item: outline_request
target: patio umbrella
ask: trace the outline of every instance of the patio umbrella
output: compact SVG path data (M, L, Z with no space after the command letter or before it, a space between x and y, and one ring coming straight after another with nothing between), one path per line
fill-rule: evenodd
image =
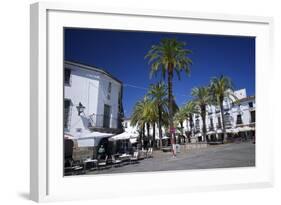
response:
M109 141L125 140L131 139L133 138L137 138L138 136L138 134L136 133L124 132L122 133L109 138Z
M246 126L237 128L239 131L240 132L244 132L253 130L252 129L252 128L248 126Z
M223 130L220 129L216 130L216 133L222 133L222 131Z
M195 137L199 137L203 135L202 134L201 132L196 134L195 133Z
M216 134L215 131L210 131L206 133L208 134L206 135Z
M114 134L106 133L96 132L93 132L86 134L78 138L77 139L78 147L90 147L97 146L99 144L100 140L104 138L110 137Z
M64 133L64 139L71 139L71 140L75 139L74 136L68 133Z
M231 129L227 129L226 132L228 133L232 133L236 134L240 131L236 128L229 128Z

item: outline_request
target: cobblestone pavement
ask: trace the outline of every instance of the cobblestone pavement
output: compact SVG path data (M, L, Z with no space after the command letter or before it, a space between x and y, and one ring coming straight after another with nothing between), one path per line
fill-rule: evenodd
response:
M146 159L142 160L135 164L130 164L124 165L120 167L112 167L97 171L91 171L86 174L99 174L122 173L138 172L157 171L182 170L197 169L219 168L242 167L246 167L255 166L255 144L249 143L237 143L217 145L210 145L206 148L194 149L190 150L186 148L183 144L180 151L174 159L170 152L154 151L153 158Z

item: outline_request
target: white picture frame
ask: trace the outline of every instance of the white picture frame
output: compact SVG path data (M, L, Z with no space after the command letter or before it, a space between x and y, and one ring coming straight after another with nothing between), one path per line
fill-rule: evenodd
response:
M48 2L31 4L30 26L30 65L31 69L30 100L31 113L30 156L30 198L36 202L45 201L83 199L93 199L119 196L123 197L136 195L164 193L229 189L273 186L273 134L269 134L271 118L270 113L266 113L266 107L271 106L267 90L272 88L270 82L272 63L273 19L269 17L245 16L175 11L165 11L116 8L99 8L91 4L49 3ZM62 31L64 26L70 27L103 28L131 30L162 31L251 36L256 36L256 95L257 109L256 124L257 130L256 139L256 166L252 168L238 168L203 170L176 171L149 173L134 173L110 175L63 177L63 158L62 133L62 79L63 61L62 42L63 38ZM107 184L118 184L118 189ZM147 185L146 181L151 181L153 177L153 183ZM263 84L264 80L269 83Z

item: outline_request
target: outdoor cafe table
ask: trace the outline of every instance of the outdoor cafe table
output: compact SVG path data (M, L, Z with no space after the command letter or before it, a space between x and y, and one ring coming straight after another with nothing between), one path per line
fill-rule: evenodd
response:
M128 161L130 159L131 155L129 154L123 154L118 157L123 161Z
M85 159L87 160L83 161L84 167L84 172L86 172L86 167L87 163L94 163L96 166L98 161L97 159Z

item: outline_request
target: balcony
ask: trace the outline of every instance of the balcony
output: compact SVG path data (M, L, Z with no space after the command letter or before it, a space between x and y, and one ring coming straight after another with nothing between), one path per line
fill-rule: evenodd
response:
M110 133L118 133L122 132L122 128L118 128L118 124L119 119L118 118L114 118L110 117L109 116L92 114L92 115L89 116L89 129L93 131L103 132Z

